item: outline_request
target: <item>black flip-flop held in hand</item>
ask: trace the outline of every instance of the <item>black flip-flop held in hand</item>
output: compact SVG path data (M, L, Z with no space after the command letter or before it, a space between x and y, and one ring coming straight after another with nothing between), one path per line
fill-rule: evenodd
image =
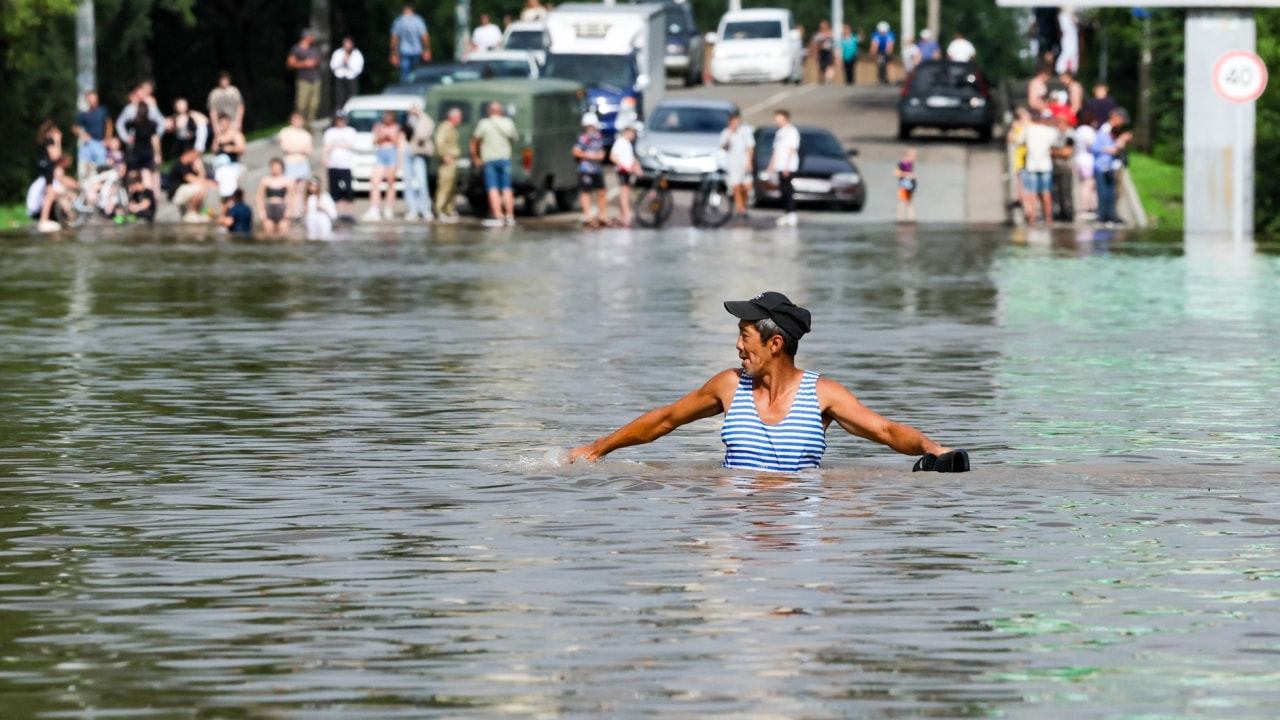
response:
M917 460L913 467L913 472L926 471L931 471L949 473L968 472L970 468L969 456L966 450L958 449L938 455L928 453Z

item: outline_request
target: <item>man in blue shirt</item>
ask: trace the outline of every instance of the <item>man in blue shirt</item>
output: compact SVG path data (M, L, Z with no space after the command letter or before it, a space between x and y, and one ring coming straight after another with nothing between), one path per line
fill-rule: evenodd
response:
M850 25L844 24L841 42L842 54L842 61L846 85L852 85L856 83L856 64L859 40L859 36L853 33Z
M888 22L880 21L876 27L876 31L871 38L871 51L877 55L877 73L879 83L883 85L889 84L888 75L888 66L895 48L896 37L891 30Z
M238 187L226 202L223 215L218 221L219 225L226 227L231 233L248 234L252 232L253 213L250 207L244 202L242 190Z
M939 44L933 36L933 32L930 29L926 28L920 31L920 38L916 46L920 52L920 57L922 61L933 60L941 59L941 49Z
M401 82L407 82L409 74L423 62L430 62L432 58L427 25L423 19L415 13L412 4L406 3L401 16L396 19L391 28L391 65L400 67L401 75Z
M1097 222L1104 224L1117 224L1121 222L1116 212L1116 173L1124 164L1117 159L1123 152L1126 145L1132 138L1132 132L1118 132L1129 120L1127 110L1118 107L1111 111L1108 121L1098 129L1095 141L1091 149L1095 160L1094 175L1096 183L1098 199L1098 207Z
M104 141L113 136L113 126L107 110L99 105L99 98L97 92L90 90L85 95L87 110L78 114L74 126L74 130L78 136L81 144L78 156L80 164L78 177L85 178L98 172L98 167L107 164L107 155Z

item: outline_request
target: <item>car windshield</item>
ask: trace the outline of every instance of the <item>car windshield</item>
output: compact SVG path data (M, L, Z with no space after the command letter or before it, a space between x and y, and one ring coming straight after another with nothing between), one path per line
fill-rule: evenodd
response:
M667 32L668 36L677 36L684 35L687 31L684 12L678 7L668 5L664 12L664 19L667 26Z
M531 31L512 31L508 36L503 47L509 50L545 50L544 35L541 31Z
M833 136L824 132L801 133L801 152L810 155L838 158L846 158L847 154L845 150Z
M482 72L480 68L474 67L462 67L454 65L452 66L421 66L412 71L407 78L407 83L416 84L436 84L476 80L482 79Z
M760 20L762 21L742 21L726 23L722 36L724 40L782 39L782 24L778 21Z
M832 135L826 132L802 131L800 152L802 156L817 156L844 159L848 159L846 151ZM766 128L761 131L757 139L756 157L766 159L770 157L776 132L776 128Z
M530 77L531 69L528 61L504 59L482 59L474 62L485 69L484 77Z
M381 121L386 110L380 109L354 109L347 112L347 124L359 132L371 132L373 126ZM403 126L407 124L407 110L396 111L397 122Z
M978 85L978 78L973 68L965 64L949 63L925 63L917 68L912 84L912 88L928 89L933 88L969 88Z
M648 124L649 129L654 132L697 133L718 133L727 127L730 112L726 109L691 107L675 107L659 106L650 116Z
M546 77L577 81L589 86L597 86L606 85L621 89L629 89L634 85L635 73L631 55L556 55L548 56L542 75Z

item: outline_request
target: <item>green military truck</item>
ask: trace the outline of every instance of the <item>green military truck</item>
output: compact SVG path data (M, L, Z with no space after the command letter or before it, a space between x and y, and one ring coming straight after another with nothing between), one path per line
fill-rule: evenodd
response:
M554 205L563 212L577 207L578 178L572 149L581 130L580 121L585 109L585 89L579 82L551 79L492 79L462 83L434 85L426 93L425 110L437 123L445 122L449 112L456 107L463 115L458 130L463 156L459 162L458 191L465 194L474 212L482 216L487 213L488 207L481 169L472 167L468 149L474 128L492 102L500 102L516 126L519 136L513 147L512 178L515 196L523 200L524 213L541 217Z

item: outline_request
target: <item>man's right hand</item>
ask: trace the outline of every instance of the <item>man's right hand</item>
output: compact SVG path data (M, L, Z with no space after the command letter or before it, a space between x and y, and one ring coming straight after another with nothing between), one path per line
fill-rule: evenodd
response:
M573 463L580 459L584 459L589 462L594 462L598 459L599 455L594 452L594 444L590 444L577 447L570 450L568 460L569 463Z

